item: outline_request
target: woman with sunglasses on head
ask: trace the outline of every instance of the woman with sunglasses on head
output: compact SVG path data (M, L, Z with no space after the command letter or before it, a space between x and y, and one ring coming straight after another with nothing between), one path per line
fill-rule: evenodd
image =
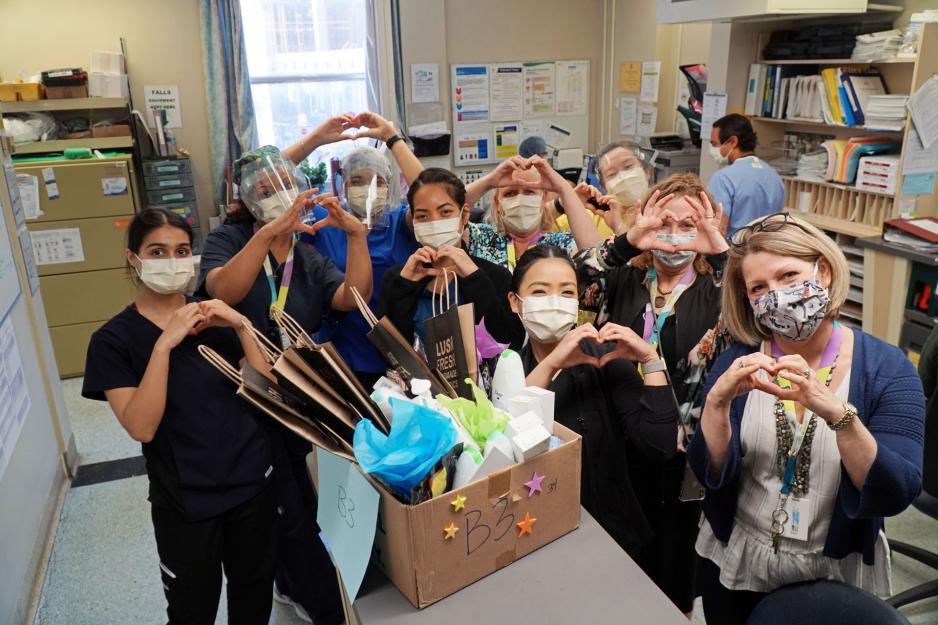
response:
M169 623L214 624L224 575L227 579L229 623L267 625L270 615L277 537L277 515L271 454L266 433L256 420L256 410L232 391L231 383L199 354L199 346L209 347L234 364L243 358L262 371L269 369L257 348L249 320L221 301L188 297L185 292L195 276L192 254L192 229L183 218L166 209L143 209L129 225L126 257L139 288L137 299L91 335L82 392L87 399L106 400L127 434L141 443L149 481L149 500ZM158 620L141 614L140 622Z
M849 270L844 255L835 242L812 225L782 213L756 221L737 232L729 252L722 297L724 320L737 343L722 354L707 377L700 428L689 449L690 463L707 490L705 516L695 549L704 559L700 582L707 622L741 625L763 595L789 583L832 578L883 596L890 595L890 565L883 518L902 512L920 492L924 419L923 389L913 366L898 348L839 322L838 314L849 289Z
M657 349L667 366L681 420L676 432L679 452L664 466L635 449L629 451L629 473L633 477L636 496L655 533L651 541L634 556L637 562L685 615L692 612L694 595L694 546L700 514L700 488L686 464L685 449L699 415L699 397L705 372L727 341L719 320L722 271L728 246L720 228L721 206L713 204L700 179L690 174L674 175L654 186L628 232L580 254L577 259L581 291L581 306L585 301L598 315L599 324L610 322L628 327Z
M506 268L467 252L462 243L462 235L469 219L469 205L466 200L466 189L459 177L445 169L429 168L422 171L410 186L408 198L416 238L420 246L405 263L387 270L378 300L377 314L388 318L401 334L411 343L416 336L425 347L424 322L433 316L432 293L448 290L453 300L461 304L474 303L475 323L485 320L487 331L498 341L519 349L523 339L523 330L508 306L507 298L511 276Z
M600 235L591 217L582 206L574 188L540 156L535 155L528 159L518 156L504 161L490 174L466 187L467 203L471 206L489 190L494 190L491 218L492 224L469 223L466 229L465 240L470 254L512 270L526 250L537 245L556 245L565 249L571 256L579 248L583 249L598 244ZM548 193L556 194L567 204L579 206L581 210L573 212L569 222L571 232L549 232L556 217L547 200Z
M557 421L583 437L581 503L629 554L637 553L651 538L653 531L634 494L635 478L629 472L627 457L633 448L648 457L663 463L675 455L677 412L662 361L654 349L631 329L610 323L598 331L590 323L576 327L578 303L575 267L565 251L555 246L544 245L532 248L519 261L511 280L511 306L527 332L528 340L521 352L527 384L555 392L555 412ZM638 372L636 364L644 368L644 379ZM611 346L611 351L602 351L603 346Z

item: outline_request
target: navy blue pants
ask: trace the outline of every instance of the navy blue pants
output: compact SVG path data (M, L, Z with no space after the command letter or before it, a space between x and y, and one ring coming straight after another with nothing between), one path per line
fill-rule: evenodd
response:
M278 591L302 606L317 625L339 625L344 619L335 568L319 536L320 529L316 521L317 501L305 460L312 448L310 443L278 424L268 424L273 461L279 518L278 523L278 549L276 561L275 578Z

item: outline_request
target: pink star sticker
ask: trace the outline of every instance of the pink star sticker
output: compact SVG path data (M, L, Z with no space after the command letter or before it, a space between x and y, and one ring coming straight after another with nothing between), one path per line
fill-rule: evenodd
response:
M528 488L528 497L530 497L536 492L542 492L541 485L542 481L545 479L545 475L539 475L535 470L531 479L523 484Z

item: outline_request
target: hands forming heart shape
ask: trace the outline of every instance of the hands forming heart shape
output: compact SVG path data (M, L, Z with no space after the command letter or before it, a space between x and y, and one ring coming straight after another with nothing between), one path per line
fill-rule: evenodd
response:
M557 369L564 369L583 364L601 368L613 360L623 359L635 362L650 362L659 358L650 345L630 329L619 325L608 323L599 331L591 324L584 324L567 333L551 354Z

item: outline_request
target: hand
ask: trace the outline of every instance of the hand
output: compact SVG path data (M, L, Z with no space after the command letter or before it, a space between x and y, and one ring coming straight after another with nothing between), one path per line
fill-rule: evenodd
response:
M676 215L663 207L672 199L673 193L662 197L659 190L655 190L637 214L634 225L626 234L629 243L636 248L644 251L656 249L668 252L676 251L675 247L659 241L657 237L658 231L669 221L678 222Z
M433 248L427 247L422 247L414 252L407 260L401 271L401 277L412 282L418 282L426 278L435 277L441 275L441 270L431 266L435 263L437 256L437 252Z
M205 322L205 316L197 302L184 305L175 311L157 341L154 349L159 348L169 350L173 349L177 346L188 336L196 334L196 326Z
M600 366L604 366L611 361L621 359L633 362L649 363L659 360L658 354L649 344L629 328L607 322L599 333L600 343L615 343L615 349L603 355L599 361Z
M762 353L752 353L736 359L730 366L718 379L711 389L707 399L707 403L714 402L721 405L727 405L736 397L747 393L755 389L765 390L767 383L759 377L760 370L766 371L770 376L774 376L776 371L776 365L773 359Z
M603 196L601 192L595 187L584 182L580 182L574 187L574 191L582 203L590 210L597 210L588 202L591 198L601 203L600 200Z
M348 114L343 114L332 117L328 119L310 133L318 140L319 145L323 145L356 138L354 135L343 134L346 130L356 127L355 118Z
M500 163L491 173L486 176L488 184L486 185L489 189L513 186L519 183L513 180L514 172L528 169L528 164L527 160L519 156L514 156Z
M676 246L678 251L690 250L705 256L723 253L729 248L728 242L721 231L723 208L721 203L714 209L706 192L700 192L700 202L690 196L684 196L684 201L693 208L697 217L697 225L698 231L694 241Z
M843 403L825 383L818 379L816 372L810 368L806 360L800 355L794 354L783 356L777 360L775 366L775 375L791 382L792 386L788 389L784 389L773 381L767 382L760 380L757 388L784 400L794 400L829 423L835 422L843 416Z
M299 194L290 208L274 220L262 227L260 232L264 232L272 238L287 234L291 234L295 232L307 232L311 233L316 232L308 225L303 223L301 218L304 210L306 209L311 198L319 192L319 188L313 188Z
M551 353L545 358L545 362L555 371L569 368L580 365L600 366L600 359L584 352L579 344L585 339L601 342L599 338L599 333L592 324L585 324L567 332Z
M548 162L539 155L535 155L528 159L526 165L523 169L534 169L540 174L540 178L538 182L516 181L513 184L531 188L554 192L560 195L565 190L571 188L567 181L558 172L552 168Z
M609 228L617 234L624 228L624 212L617 198L612 195L602 195L595 200L603 209L597 208L591 204L584 204L593 214L598 215Z
M205 319L195 327L195 332L198 333L209 327L225 327L238 329L247 321L246 317L232 308L222 301L217 299L197 302L199 310Z
M472 274L479 269L478 267L463 248L450 245L444 245L437 250L435 264L441 264L443 259L447 259L453 264L455 272L460 278L464 278Z
M352 214L342 209L339 199L331 194L324 194L315 198L314 202L327 210L328 214L325 218L319 220L310 226L306 226L306 231L313 234L328 226L333 226L345 231L348 237L359 236L363 237L367 235L367 230L364 224Z
M398 133L391 122L376 113L370 112L364 112L358 114L352 121L354 126L367 128L366 130L357 132L352 138L356 139L363 138L374 138L382 141L386 141Z

